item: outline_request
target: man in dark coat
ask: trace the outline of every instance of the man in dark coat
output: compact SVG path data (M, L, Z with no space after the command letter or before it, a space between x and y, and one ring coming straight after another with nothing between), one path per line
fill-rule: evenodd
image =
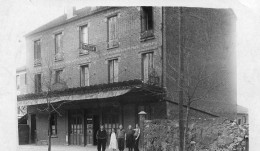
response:
M98 151L101 151L101 147L102 147L102 151L105 151L106 146L107 134L106 130L105 130L103 125L101 125L100 128L100 130L98 130L96 136L98 142L97 149L98 147Z

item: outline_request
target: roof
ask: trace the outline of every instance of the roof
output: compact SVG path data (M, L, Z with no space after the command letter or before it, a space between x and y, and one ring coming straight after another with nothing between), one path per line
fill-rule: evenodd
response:
M65 14L64 14L57 18L44 25L43 25L36 29L26 34L25 37L27 37L40 32L51 29L52 28L77 20L87 16L89 16L97 13L115 7L96 7L94 10L93 7L84 7L84 8L77 10L74 11L74 17L67 19L67 15Z
M48 93L48 97L57 97L61 96L78 95L84 95L89 94L93 95L95 93L110 91L118 90L135 88L139 88L146 87L146 84L142 84L144 83L140 80L128 80L130 81L117 82L113 83L103 84L94 85L83 87L69 88L62 90L58 90L52 91ZM43 93L34 93L22 95L17 96L17 100L18 102L21 101L31 100L42 99L46 98L46 92L41 92ZM149 85L149 91L153 90L151 91L158 93L158 94L163 93L163 89L159 87L155 86Z
M240 105L237 105L237 113L244 114L248 114L248 108L244 107Z

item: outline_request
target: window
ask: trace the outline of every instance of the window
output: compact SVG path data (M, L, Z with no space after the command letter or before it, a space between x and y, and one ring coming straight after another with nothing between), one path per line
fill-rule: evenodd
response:
M144 41L149 39L154 38L153 25L153 8L151 7L142 7L141 14L141 40Z
M57 113L53 113L51 114L50 123L50 134L53 135L57 135Z
M89 69L88 65L84 65L80 67L80 86L89 86Z
M25 73L25 78L24 76L25 80L24 82L26 86L27 82L27 73Z
M238 119L238 125L242 124L241 123L241 119Z
M243 116L243 122L246 123L247 121L246 120L246 116Z
M16 80L17 90L21 89L20 88L20 75L16 75Z
M146 53L142 55L142 78L145 83L149 80L149 75L153 70L153 53Z
M82 44L88 44L88 27L86 24L85 26L81 26L80 29L80 49L82 46Z
M61 51L61 37L62 33L57 33L59 34L55 34L55 54L59 54Z
M154 29L153 28L153 8L151 7L142 7L141 22L141 26L142 32L146 31Z
M34 40L34 65L40 65L41 63L41 44L40 40L36 40L35 42Z
M41 74L36 74L35 77L35 93L40 93L42 91L41 84Z
M108 48L118 47L119 43L118 45L117 37L118 39L117 34L117 16L113 16L113 17L108 18Z
M108 63L108 73L109 71L108 75L109 83L118 82L118 59L112 59L114 60L109 60Z
M56 70L55 73L55 83L60 83L61 82L61 78L62 70Z

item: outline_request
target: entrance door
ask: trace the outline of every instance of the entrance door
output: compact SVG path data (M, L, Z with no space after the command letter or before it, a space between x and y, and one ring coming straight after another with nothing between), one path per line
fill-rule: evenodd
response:
M35 143L36 137L36 116L37 115L33 114L31 116L31 143Z
M83 123L83 118L84 116L83 111L79 110L73 110L68 114L70 114L69 119L70 137L69 135L70 139L70 145L84 145L84 140Z
M94 132L93 133L94 143L92 144L97 145L97 143L96 134L100 127L98 126L100 126L100 122L99 117L98 115L93 115L93 130Z

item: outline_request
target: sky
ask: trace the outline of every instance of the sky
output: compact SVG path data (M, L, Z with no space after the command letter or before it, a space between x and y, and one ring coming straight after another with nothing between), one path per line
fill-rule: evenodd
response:
M23 36L27 33L44 24L54 19L63 14L68 7L76 6L76 10L86 6L103 6L107 5L132 6L149 5L158 6L158 4L165 6L177 6L200 7L227 8L232 8L237 16L236 58L237 60L237 100L239 105L243 105L249 109L249 121L260 121L259 111L260 103L260 37L260 21L260 4L259 0L195 0L191 2L190 0L166 0L162 3L158 3L158 1L147 0L134 0L130 3L125 0L120 0L106 1L98 0L92 1L88 0L10 0L8 1L0 0L0 59L0 76L0 94L4 94L4 92L9 92L6 85L10 85L11 81L5 80L7 79L2 76L7 75L6 72L11 72L15 74L15 70L10 71L10 66L17 67L25 65L25 42ZM257 122L255 126L250 127L250 129L259 133L260 131L256 129L260 126L260 122ZM1 114L1 101L0 103L0 116ZM6 110L9 107L5 106Z

